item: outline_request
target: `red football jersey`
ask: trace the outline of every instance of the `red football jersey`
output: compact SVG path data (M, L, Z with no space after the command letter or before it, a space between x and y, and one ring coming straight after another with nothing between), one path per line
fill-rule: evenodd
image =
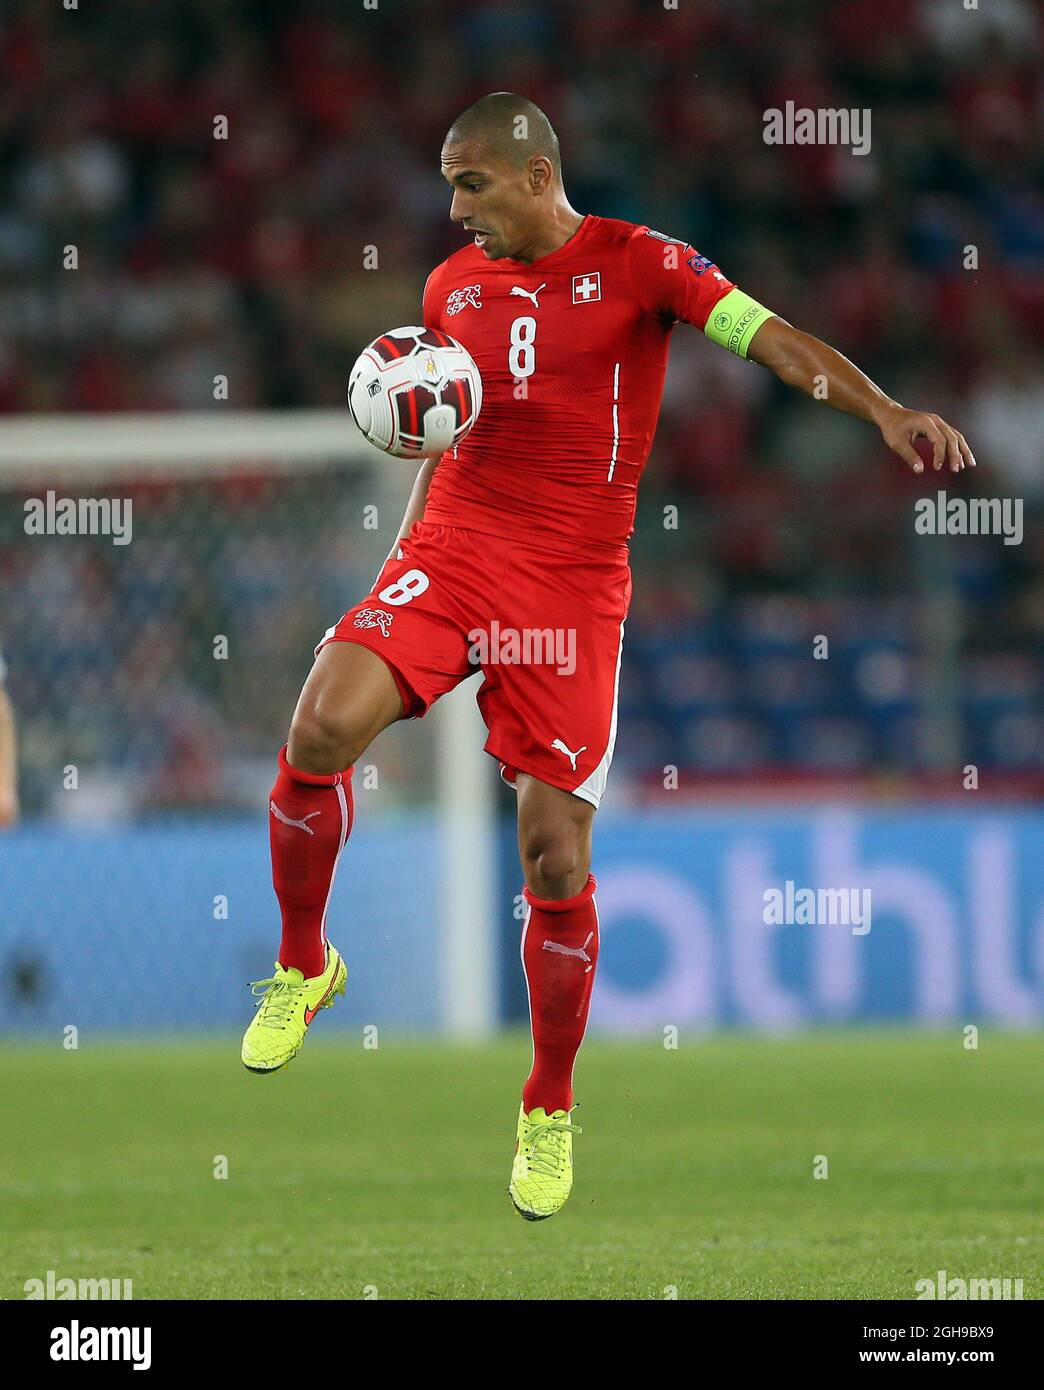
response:
M626 221L588 214L571 238L556 251L529 264L508 258L490 260L471 243L431 271L423 295L424 323L457 338L473 355L483 379L483 401L479 420L459 446L443 456L433 476L424 520L510 538L572 554L595 547L625 552L635 516L638 483L652 443L661 400L671 329L680 319L706 331L713 308L736 288L713 264L687 244ZM743 355L755 330L771 313L738 292L715 317L714 338Z

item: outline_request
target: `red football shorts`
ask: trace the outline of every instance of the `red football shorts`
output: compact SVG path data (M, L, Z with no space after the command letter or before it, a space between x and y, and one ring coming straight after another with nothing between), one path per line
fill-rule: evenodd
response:
M370 594L328 630L316 653L330 641L348 641L370 648L388 664L404 703L404 717L421 717L437 699L479 669L484 676L476 700L489 733L484 749L500 762L503 776L511 783L519 771L598 805L605 787L616 738L618 690L623 628L632 589L627 560L567 557L465 529L423 522L415 523L396 554L386 562Z

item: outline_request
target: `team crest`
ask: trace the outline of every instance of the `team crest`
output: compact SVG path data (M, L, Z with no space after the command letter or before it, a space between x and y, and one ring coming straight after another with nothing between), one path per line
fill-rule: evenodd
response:
M386 639L390 635L389 631L394 615L384 610L367 608L360 611L354 621L354 626L361 629L379 628Z
M479 298L481 291L481 284L474 285L452 291L447 297L446 312L447 316L456 315L468 306L478 309L482 309L482 304Z
M600 271L572 276L572 304L578 304L601 301Z

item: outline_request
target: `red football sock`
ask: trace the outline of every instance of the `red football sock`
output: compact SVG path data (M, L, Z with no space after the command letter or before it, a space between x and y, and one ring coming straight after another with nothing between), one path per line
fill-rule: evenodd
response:
M549 1114L558 1109L569 1110L573 1105L572 1076L574 1062L585 1032L598 953L598 922L594 899L596 881L590 874L586 885L577 896L556 902L537 898L525 887L522 893L530 909L523 929L521 955L528 986L534 1058L531 1073L523 1088L523 1107L527 1113L539 1105Z
M326 913L339 855L350 834L353 821L352 768L330 775L315 775L299 771L288 764L285 746L279 753L279 772L270 796L269 813L273 881L282 916L282 936L278 958L284 968L297 967L307 979L323 973L326 961Z

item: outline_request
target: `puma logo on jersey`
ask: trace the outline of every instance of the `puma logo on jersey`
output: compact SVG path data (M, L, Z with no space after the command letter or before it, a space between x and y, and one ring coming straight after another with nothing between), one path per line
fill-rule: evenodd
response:
M577 763L577 759L582 752L586 751L587 747L586 745L582 747L574 752L567 747L562 740L557 738L552 741L550 746L552 750L561 752L570 759L572 770L576 771Z
M523 296L531 299L535 307L539 307L537 297L546 286L546 282L531 292L519 286L513 286L510 293L513 295Z
M280 822L288 826L302 830L309 835L315 835L314 830L307 825L307 821L322 814L320 811L310 813L300 820L288 817L276 804L274 800L270 800L270 810Z
M544 940L542 950L577 957L590 964L591 959L586 949L595 934L592 930L581 947L573 948L551 940Z

